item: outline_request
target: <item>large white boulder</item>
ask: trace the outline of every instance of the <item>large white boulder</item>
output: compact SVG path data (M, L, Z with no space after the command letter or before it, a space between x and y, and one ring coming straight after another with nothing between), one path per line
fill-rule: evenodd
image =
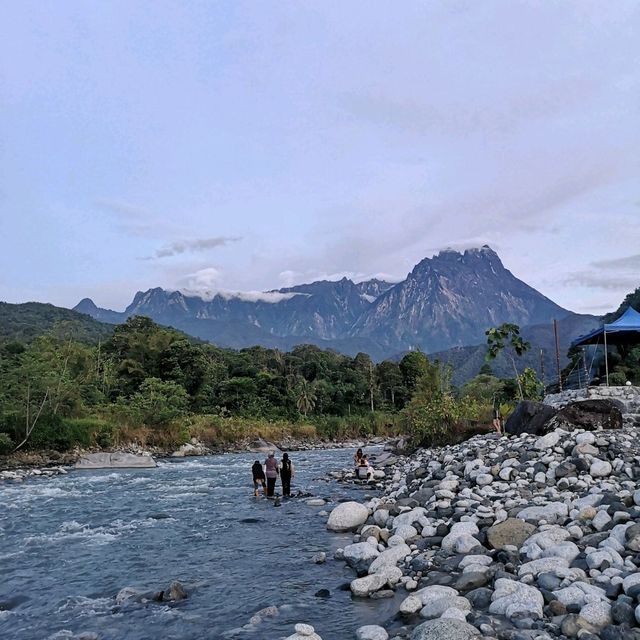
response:
M569 510L566 504L559 502L553 502L546 505L526 507L517 514L517 519L526 520L539 521L544 520L548 523L555 523L564 519L568 516Z
M306 624L299 623L294 626L295 632L293 635L286 637L285 640L323 640L319 635L315 633L315 630L313 626Z
M115 468L152 468L157 466L155 461L150 455L136 455L127 453L117 452L112 453L106 452L92 453L83 455L75 464L75 469L92 469Z
M363 505L354 501L348 501L340 504L333 509L329 517L327 524L327 529L337 532L344 532L356 530L360 526L366 522L369 514L368 509Z
M459 595L457 591L451 587L439 585L431 585L415 592L406 598L401 604L399 609L401 613L409 615L417 612L434 602L443 598L449 598L451 601Z
M350 585L350 589L355 596L365 597L379 590L387 584L387 576L381 573L366 576L353 580Z
M543 618L543 613L544 599L542 593L535 588L526 584L504 578L500 578L495 581L495 589L492 595L492 602L488 611L493 614L504 615L509 618L522 615L534 618Z
M475 627L464 621L453 619L439 619L428 621L416 627L410 636L411 640L474 640L482 637L481 632Z
M370 574L378 573L391 566L395 566L407 556L411 554L411 550L409 546L405 544L400 544L389 548L381 553L371 564L368 570Z
M344 549L344 559L350 567L354 569L359 573L366 572L369 568L371 564L380 554L377 547L367 542L363 542L347 545Z
M384 628L376 625L368 625L360 627L356 631L356 640L388 640L389 637L388 634Z

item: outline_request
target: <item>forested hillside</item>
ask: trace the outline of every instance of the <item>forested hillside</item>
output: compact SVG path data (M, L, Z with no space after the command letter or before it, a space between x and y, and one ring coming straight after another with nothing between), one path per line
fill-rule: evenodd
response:
M30 341L46 332L54 331L56 336L62 338L68 338L92 344L110 337L113 332L113 326L98 321L87 315L71 310L37 302L30 302L22 304L12 304L0 301L0 340L15 340L19 342L26 342Z
M76 444L110 446L134 440L170 446L184 442L194 435L214 441L233 439L237 427L249 424L268 434L273 424L289 434L306 425L306 433L320 437L339 438L400 430L428 433L438 427L489 421L492 405L515 400L515 384L493 377L488 369L483 372L483 384L471 383L457 392L450 385L450 370L415 350L396 362L386 361L376 364L364 352L352 357L304 344L288 352L258 347L234 351L195 341L175 330L159 326L148 318L136 316L113 328L108 338L97 322L94 336L107 338L93 341L69 339L58 325L38 337L22 342L15 339L19 332L11 332L12 339L0 339L0 448L7 452L27 438L26 447L68 448Z

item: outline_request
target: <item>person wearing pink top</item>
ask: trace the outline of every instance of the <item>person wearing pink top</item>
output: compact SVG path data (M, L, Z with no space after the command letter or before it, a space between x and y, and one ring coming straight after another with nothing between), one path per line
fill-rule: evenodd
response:
M270 453L265 463L265 472L267 483L267 497L273 497L277 478L279 474L279 464L274 453Z

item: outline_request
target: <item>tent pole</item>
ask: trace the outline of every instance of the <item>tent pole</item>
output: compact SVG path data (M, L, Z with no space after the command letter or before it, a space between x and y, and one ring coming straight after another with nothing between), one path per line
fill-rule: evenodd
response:
M607 341L606 334L606 330L605 328L604 335L604 340L605 362L606 385L608 388L609 384L609 379L608 358Z

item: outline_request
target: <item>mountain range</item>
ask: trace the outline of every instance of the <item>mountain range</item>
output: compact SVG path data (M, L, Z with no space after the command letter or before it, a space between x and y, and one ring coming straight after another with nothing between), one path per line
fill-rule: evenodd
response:
M287 350L300 343L310 343L352 355L363 350L379 361L417 348L429 353L442 353L484 343L486 329L508 321L525 328L523 333L536 336L536 347L550 350L553 338L551 323L555 318L574 337L598 325L598 317L573 313L563 308L512 274L489 246L463 251L447 250L419 262L402 282L391 283L376 279L356 283L346 278L336 281L320 281L259 293L200 292L174 291L157 288L137 293L123 313L97 307L91 299L85 298L73 309L103 322L118 324L135 315L146 315L159 322L224 347L240 348L256 345Z

